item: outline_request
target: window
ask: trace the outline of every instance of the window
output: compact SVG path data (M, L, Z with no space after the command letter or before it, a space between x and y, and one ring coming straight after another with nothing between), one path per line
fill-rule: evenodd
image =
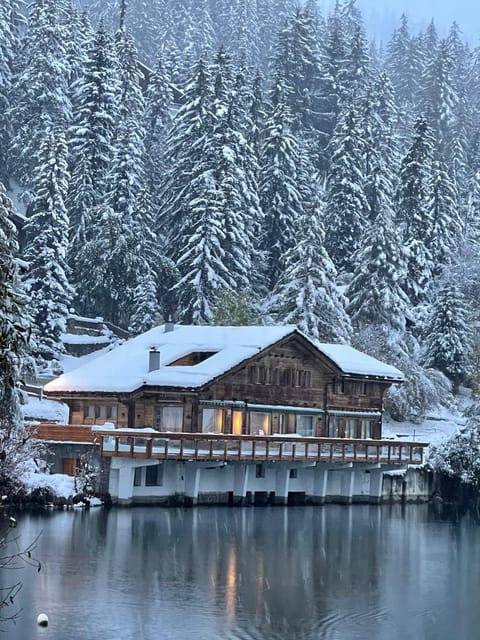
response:
M298 477L298 470L295 468L293 468L289 470L289 478L294 479Z
M179 406L157 406L156 408L155 425L159 430L164 431L181 432L183 429L183 407Z
M163 464L158 464L154 466L150 466L146 467L145 486L163 486Z
M351 439L355 439L356 437L356 420L352 418L347 418L345 421L345 437Z
M136 467L134 473L134 486L141 486L142 482L142 467Z
M370 438L372 437L372 425L371 421L366 419L362 419L361 422L361 433L360 437L363 439Z
M345 388L344 381L342 380L337 380L335 381L334 390L335 394L344 394L345 392Z
M253 435L266 435L270 433L270 414L263 413L257 412L250 412L250 433Z
M357 381L359 380L353 381L353 380L348 382L348 393L351 395L359 396L360 395L366 395L366 382L364 381Z
M96 407L96 416L97 418L106 419L107 411L106 412L106 407L105 405L101 405Z
M109 407L109 418L116 420L118 415L118 410L117 405L113 405Z
M85 415L89 418L95 418L95 406L93 405L88 405L87 410L87 414Z
M202 414L202 432L218 433L222 433L223 429L223 411L220 409L203 409Z
M315 423L315 418L312 416L302 415L298 415L296 423L296 430L297 434L307 437L315 435L314 431Z
M241 435L242 433L243 417L243 413L240 411L233 411L232 420L232 433L235 435Z
M344 420L338 417L330 416L328 424L328 433L329 437L335 438L339 438L344 437Z
M265 478L265 465L262 463L260 463L256 465L256 478Z

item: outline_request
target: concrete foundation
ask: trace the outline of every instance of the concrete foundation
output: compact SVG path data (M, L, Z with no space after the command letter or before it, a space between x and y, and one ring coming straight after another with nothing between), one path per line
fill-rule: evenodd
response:
M349 504L362 503L377 504L404 501L428 501L432 495L433 485L428 472L421 468L394 468L386 465L361 463L355 464L273 462L269 463L247 462L216 463L164 461L123 458L112 458L109 484L108 489L114 503L126 505L133 504L153 504L194 506L200 504L256 505L275 504L279 505L336 503ZM147 466L159 466L158 472L146 472Z

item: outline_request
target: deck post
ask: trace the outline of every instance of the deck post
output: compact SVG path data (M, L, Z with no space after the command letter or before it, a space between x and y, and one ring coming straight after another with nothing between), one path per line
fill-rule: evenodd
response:
M313 491L312 500L313 503L323 504L325 502L325 498L327 490L328 478L328 467L318 462L314 471Z
M286 469L282 464L282 467L278 468L275 473L275 489L274 504L279 505L288 505L289 480L290 474L290 469L287 467Z
M235 463L234 470L234 481L233 500L233 504L240 506L245 504L246 495L248 483L249 471L250 465L243 463Z
M187 463L185 471L185 498L184 500L185 506L192 506L197 505L200 482L200 467L194 463Z

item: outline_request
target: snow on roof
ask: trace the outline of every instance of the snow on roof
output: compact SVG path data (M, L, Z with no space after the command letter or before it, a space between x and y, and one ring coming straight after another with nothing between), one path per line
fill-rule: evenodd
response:
M96 358L48 383L45 387L46 392L131 392L143 386L160 386L182 388L198 388L287 336L297 331L295 326L246 326L242 327L190 326L175 325L173 330L165 332L165 326L161 325ZM343 372L350 374L356 373L398 380L404 379L401 372L351 348L340 345L323 345L319 347ZM170 365L175 361L189 354L203 351L214 354L194 365ZM157 370L149 372L149 351L153 348L160 350L160 366Z
M49 383L45 387L46 392L70 392L81 391L104 392L131 392L144 385L189 388L198 388L269 346L295 331L295 326L256 326L234 327L194 326L175 325L173 331L165 332L164 324L128 341L122 345ZM169 364L191 353L202 351L215 352L212 356L197 364L189 366L169 366ZM160 351L160 369L149 372L149 351L153 347Z
M347 345L337 344L320 343L316 346L339 367L345 374L367 376L382 378L394 381L403 381L404 377L403 373L393 366L384 363L374 358Z

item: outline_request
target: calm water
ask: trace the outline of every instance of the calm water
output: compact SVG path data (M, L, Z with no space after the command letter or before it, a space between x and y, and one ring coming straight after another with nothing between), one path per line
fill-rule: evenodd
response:
M314 639L337 640L473 640L480 637L480 527L467 517L457 523L437 520L428 507L329 506L322 507L268 508L199 508L192 510L150 508L23 515L18 530L26 542L42 531L36 554L43 564L40 574L28 569L23 572L24 585L18 604L24 609L16 626L8 626L3 637L13 640L225 640L234 639L291 640ZM36 626L36 615L45 611L51 620L47 630Z

